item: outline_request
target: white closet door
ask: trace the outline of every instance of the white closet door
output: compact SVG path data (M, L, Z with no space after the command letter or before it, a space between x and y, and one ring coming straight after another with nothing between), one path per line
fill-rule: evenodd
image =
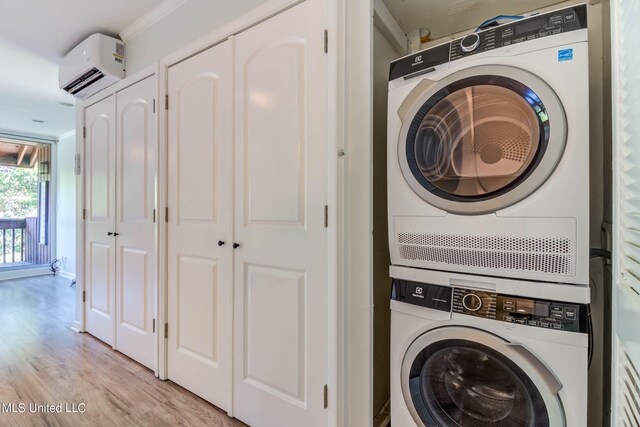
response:
M221 408L231 411L232 291L232 243L231 206L232 172L232 54L230 42L225 42L171 67L168 73L168 195L169 213L168 236L168 378Z
M157 160L156 117L153 106L156 89L155 77L149 77L117 93L117 152L116 230L118 234L116 240L116 349L151 369L155 369L155 335L153 329L153 321L155 314L156 271L155 252L155 228L154 219Z
M115 97L111 96L85 109L86 145L85 200L86 215L85 224L85 271L86 311L86 330L93 335L110 345L114 346L115 286L115 237L111 233L115 232L115 143L116 137L115 114Z
M236 109L235 204L234 225L236 240L240 245L234 252L234 416L254 427L318 426L327 425L322 393L327 380L327 237L324 219L327 188L326 164L327 134L327 56L324 52L324 32L326 21L326 3L322 0L308 0L236 36Z

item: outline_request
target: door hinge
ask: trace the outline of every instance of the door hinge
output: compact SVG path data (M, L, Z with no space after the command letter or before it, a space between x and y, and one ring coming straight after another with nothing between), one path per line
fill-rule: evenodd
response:
M153 209L153 223L156 223L156 209Z
M85 220L86 218L86 209L83 209L82 215L82 219Z
M83 138L86 139L86 128L87 127L83 126Z
M324 53L328 53L328 30L325 29L324 32Z
M86 291L83 291L82 296L82 301L85 302L86 302Z
M156 319L154 318L152 322L152 333L155 333L156 329Z
M156 100L154 97L153 102L153 113L157 112L156 111Z
M165 96L165 110L168 110L168 106L169 98L167 93Z
M169 211L167 206L165 209L165 222L168 222L169 216Z
M325 383L323 391L324 403L324 407L325 409L328 408L328 387Z
M328 205L325 205L324 208L324 227L327 228L328 226Z
M168 323L165 323L164 328L164 338L168 338Z

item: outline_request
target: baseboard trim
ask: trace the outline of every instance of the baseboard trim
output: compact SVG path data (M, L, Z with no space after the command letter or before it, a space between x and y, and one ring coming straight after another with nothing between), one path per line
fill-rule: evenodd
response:
M76 320L75 319L70 328L74 331L80 333L84 332L82 329L81 323L78 321Z
M17 270L4 271L0 272L0 280L8 280L22 278L37 276L48 275L52 274L51 270L47 267L40 267L38 268L16 269Z
M385 404L375 417L374 416L373 423L373 427L385 427L389 426L391 421L390 416L390 399Z
M70 280L75 280L77 275L61 270L56 273L56 274L62 277L66 278Z

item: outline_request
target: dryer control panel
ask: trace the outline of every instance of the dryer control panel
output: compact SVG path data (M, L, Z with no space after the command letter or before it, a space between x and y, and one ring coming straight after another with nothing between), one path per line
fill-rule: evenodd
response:
M454 288L452 302L452 312L536 327L584 333L588 332L587 320L588 312L588 307L583 304L572 303L526 298L516 296L499 294L480 290L459 288Z
M392 62L390 68L389 81L402 77L406 79L433 71L436 66L468 56L537 39L587 28L587 9L585 4L580 4L562 9L529 16L522 19L495 27L469 34L461 38L405 56ZM568 48L557 60L568 60L572 51Z

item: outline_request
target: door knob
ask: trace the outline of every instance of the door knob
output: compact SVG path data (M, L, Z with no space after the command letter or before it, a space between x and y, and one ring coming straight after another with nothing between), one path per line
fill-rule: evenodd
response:
M107 235L110 236L114 234L112 232L108 232Z
M233 246L234 250L235 249L241 246L240 245L239 243L235 243L234 241Z
M113 233L114 236L118 236L120 234L118 233Z
M222 246L226 243L224 241L220 240L218 242L218 246Z

